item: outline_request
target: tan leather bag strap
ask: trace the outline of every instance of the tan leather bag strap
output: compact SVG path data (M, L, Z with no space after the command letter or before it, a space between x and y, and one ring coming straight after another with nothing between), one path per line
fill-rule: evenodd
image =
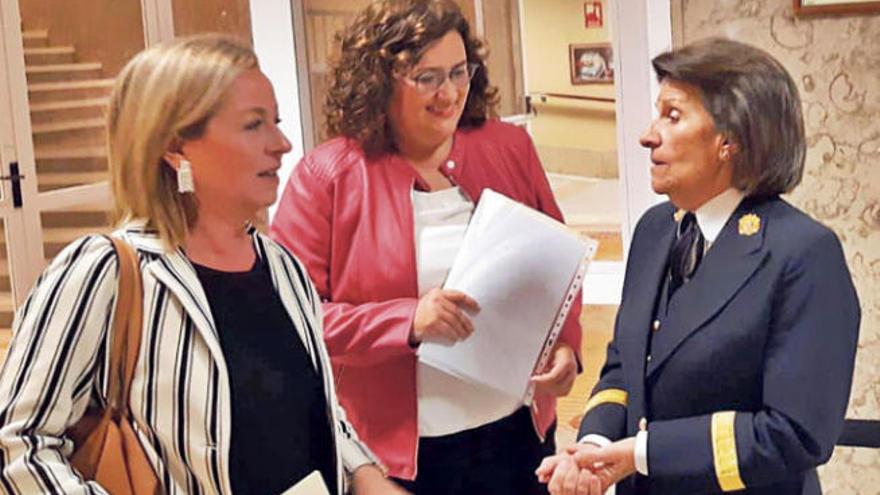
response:
M128 397L140 348L140 342L142 330L143 290L138 256L133 247L123 240L110 236L119 260L119 281L111 336L111 350L108 379L108 410L115 417L129 417Z

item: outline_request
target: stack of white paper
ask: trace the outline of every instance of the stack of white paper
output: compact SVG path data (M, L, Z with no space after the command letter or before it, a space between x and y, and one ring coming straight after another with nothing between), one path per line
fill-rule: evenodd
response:
M470 315L476 329L469 338L453 345L440 342L423 342L419 350L419 358L422 362L459 378L488 386L519 399L525 396L534 367L551 330L560 319L564 319L568 306L563 304L577 289L582 271L595 252L597 243L591 240L586 243L570 232L560 222L491 190L484 190L464 237L461 248L447 277L444 288L462 291L475 299L481 307L479 313Z

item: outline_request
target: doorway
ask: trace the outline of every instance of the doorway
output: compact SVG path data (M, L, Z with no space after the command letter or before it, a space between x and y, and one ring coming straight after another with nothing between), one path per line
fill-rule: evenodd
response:
M110 231L109 212L111 207L105 139L104 111L114 76L126 61L145 46L143 15L140 2L121 2L102 0L88 9L64 0L17 0L3 3L0 12L2 19L2 79L0 83L0 101L9 117L0 130L2 146L2 199L0 205L4 240L0 273L0 348L9 337L14 312L47 262L74 239L88 233Z

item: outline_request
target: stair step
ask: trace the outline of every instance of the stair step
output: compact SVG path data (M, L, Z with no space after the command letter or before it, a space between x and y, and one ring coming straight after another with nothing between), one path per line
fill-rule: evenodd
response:
M50 101L76 99L103 97L107 96L114 83L114 79L110 78L94 79L72 81L54 82L32 83L28 83L29 99L32 104Z
M102 63L98 62L79 62L75 63L49 64L27 65L25 70L26 74L66 73L95 71L102 69Z
M51 122L56 122L66 120L78 120L92 118L104 117L108 98L86 98L86 99L50 101L31 105L31 120L32 124L41 124Z
M22 38L25 39L44 39L42 38L48 39L48 29L31 29L22 31Z
M36 113L92 107L102 107L106 106L109 100L108 98L85 98L87 99L67 100L53 101L41 103L35 103L30 106L30 110L32 114Z
M65 247L74 240L83 236L93 234L106 234L113 231L113 227L105 227L101 228L91 227L68 227L64 228L56 228L44 230L44 253L47 259L52 259Z
M67 148L52 148L48 147L35 149L35 156L36 160L56 160L75 159L98 158L107 158L107 150L105 146L96 146L94 147L83 147L77 148L73 147Z
M53 82L92 79L101 76L102 64L98 62L83 62L79 63L52 64L42 65L26 65L26 75L29 83L34 83Z
M85 227L63 227L47 229L43 229L43 237L44 253L47 260L51 260L66 246L75 239L91 234L104 234L112 232L114 229L108 226L87 226ZM4 254L5 259L6 247L6 242L5 237L0 239L0 249ZM0 319L0 328L5 327ZM2 308L2 300L0 300L0 308ZM0 293L0 298L5 294Z
M37 173L41 175L47 173L72 172L103 171L108 170L107 152L106 147L75 148L60 148L40 147L35 149Z
M99 117L97 118L76 120L63 122L36 124L32 126L34 147L93 147L100 146L106 143L105 118Z
M105 125L105 118L98 118L82 119L32 125L32 131L34 135L83 130L94 129L104 129Z
M95 183L109 180L108 172L104 171L88 171L84 172L43 173L38 176L38 191L43 192L62 188Z
M11 328L14 317L15 306L14 306L11 292L0 292L0 328L7 329ZM6 349L8 346L8 338L6 338L4 342L0 340L0 347L2 347L4 354ZM11 332L7 334L11 338Z
M58 46L34 47L23 48L25 56L32 55L49 55L72 54L76 53L73 45L60 45Z
M110 213L107 211L62 211L45 211L41 213L41 224L44 229L63 227L75 227L102 228L107 226L110 222Z
M74 46L47 46L43 47L28 47L24 48L25 61L29 64L33 64L37 62L45 64L70 63L74 61L76 51Z
M114 80L113 78L104 78L102 79L96 79L77 81L69 81L46 83L28 84L28 90L32 93L45 92L66 91L78 89L93 88L104 88L108 89L112 87Z
M26 30L21 33L24 47L40 47L48 45L48 30Z
M108 227L103 228L87 227L59 227L61 228L44 229L43 236L44 243L62 243L66 244L80 237L91 234L100 233L108 233L113 230Z

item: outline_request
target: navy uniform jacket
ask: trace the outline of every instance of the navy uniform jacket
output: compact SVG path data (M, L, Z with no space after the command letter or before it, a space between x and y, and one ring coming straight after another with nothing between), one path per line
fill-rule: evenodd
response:
M593 433L615 440L635 435L647 423L649 476L634 475L618 484L618 494L699 494L738 491L749 494L795 495L820 493L815 467L827 461L842 429L851 386L860 317L858 301L839 241L834 233L776 196L765 200L746 198L729 219L694 274L673 296L657 330L653 330L658 298L667 272L667 256L675 235L674 208L669 202L655 206L642 217L634 233L613 341L609 344L606 361L580 428L579 437ZM653 335L648 356L648 337Z

